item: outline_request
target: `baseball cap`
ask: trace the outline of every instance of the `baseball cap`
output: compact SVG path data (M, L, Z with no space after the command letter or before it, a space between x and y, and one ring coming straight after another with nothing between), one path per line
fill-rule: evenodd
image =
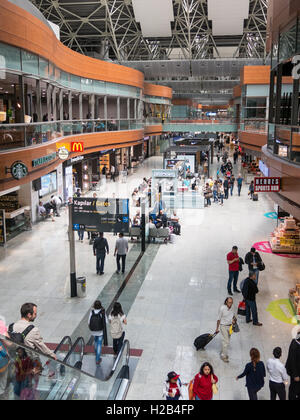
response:
M172 371L173 372L169 372L168 375L167 374L169 380L174 379L178 379L180 375L179 376L176 372Z

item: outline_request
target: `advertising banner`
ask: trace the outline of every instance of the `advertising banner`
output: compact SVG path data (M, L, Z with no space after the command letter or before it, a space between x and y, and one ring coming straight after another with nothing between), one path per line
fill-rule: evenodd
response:
M101 198L92 198L88 197L84 198L73 198L72 214L73 220L73 230L77 231L81 230L97 232L110 232L121 233L119 232L128 233L129 231L129 199Z

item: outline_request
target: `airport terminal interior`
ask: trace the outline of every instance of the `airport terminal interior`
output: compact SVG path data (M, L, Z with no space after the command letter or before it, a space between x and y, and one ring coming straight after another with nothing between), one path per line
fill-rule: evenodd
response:
M0 400L71 400L132 401L138 405L141 401L220 400L300 400L300 2L291 0L1 0L0 22Z

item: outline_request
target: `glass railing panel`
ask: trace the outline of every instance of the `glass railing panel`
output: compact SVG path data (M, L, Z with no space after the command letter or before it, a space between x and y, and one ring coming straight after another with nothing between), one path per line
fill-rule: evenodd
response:
M65 400L69 399L88 400L108 400L111 395L117 391L116 380L123 366L126 362L126 350L123 354L114 373L110 379L106 381L102 381L97 378L70 366L58 360L56 361L23 345L14 343L5 337L0 335L0 340L2 363L3 367L0 373L3 386L3 392L1 395L1 400ZM113 359L111 363L113 367Z
M107 131L118 131L118 120L114 119L111 119L107 120Z
M4 124L0 125L0 150L11 149L17 148L26 146L25 145L25 129L24 125L16 126L18 125L2 125Z
M129 128L129 120L120 120L120 130L128 130Z
M244 130L247 131L255 132L260 133L267 133L268 129L268 121L263 119L245 119L244 122Z

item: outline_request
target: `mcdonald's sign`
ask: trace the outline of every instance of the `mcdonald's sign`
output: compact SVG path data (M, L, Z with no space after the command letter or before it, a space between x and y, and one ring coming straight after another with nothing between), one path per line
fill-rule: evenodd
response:
M83 152L84 150L84 143L82 142L72 142L71 145L71 151L74 152Z

